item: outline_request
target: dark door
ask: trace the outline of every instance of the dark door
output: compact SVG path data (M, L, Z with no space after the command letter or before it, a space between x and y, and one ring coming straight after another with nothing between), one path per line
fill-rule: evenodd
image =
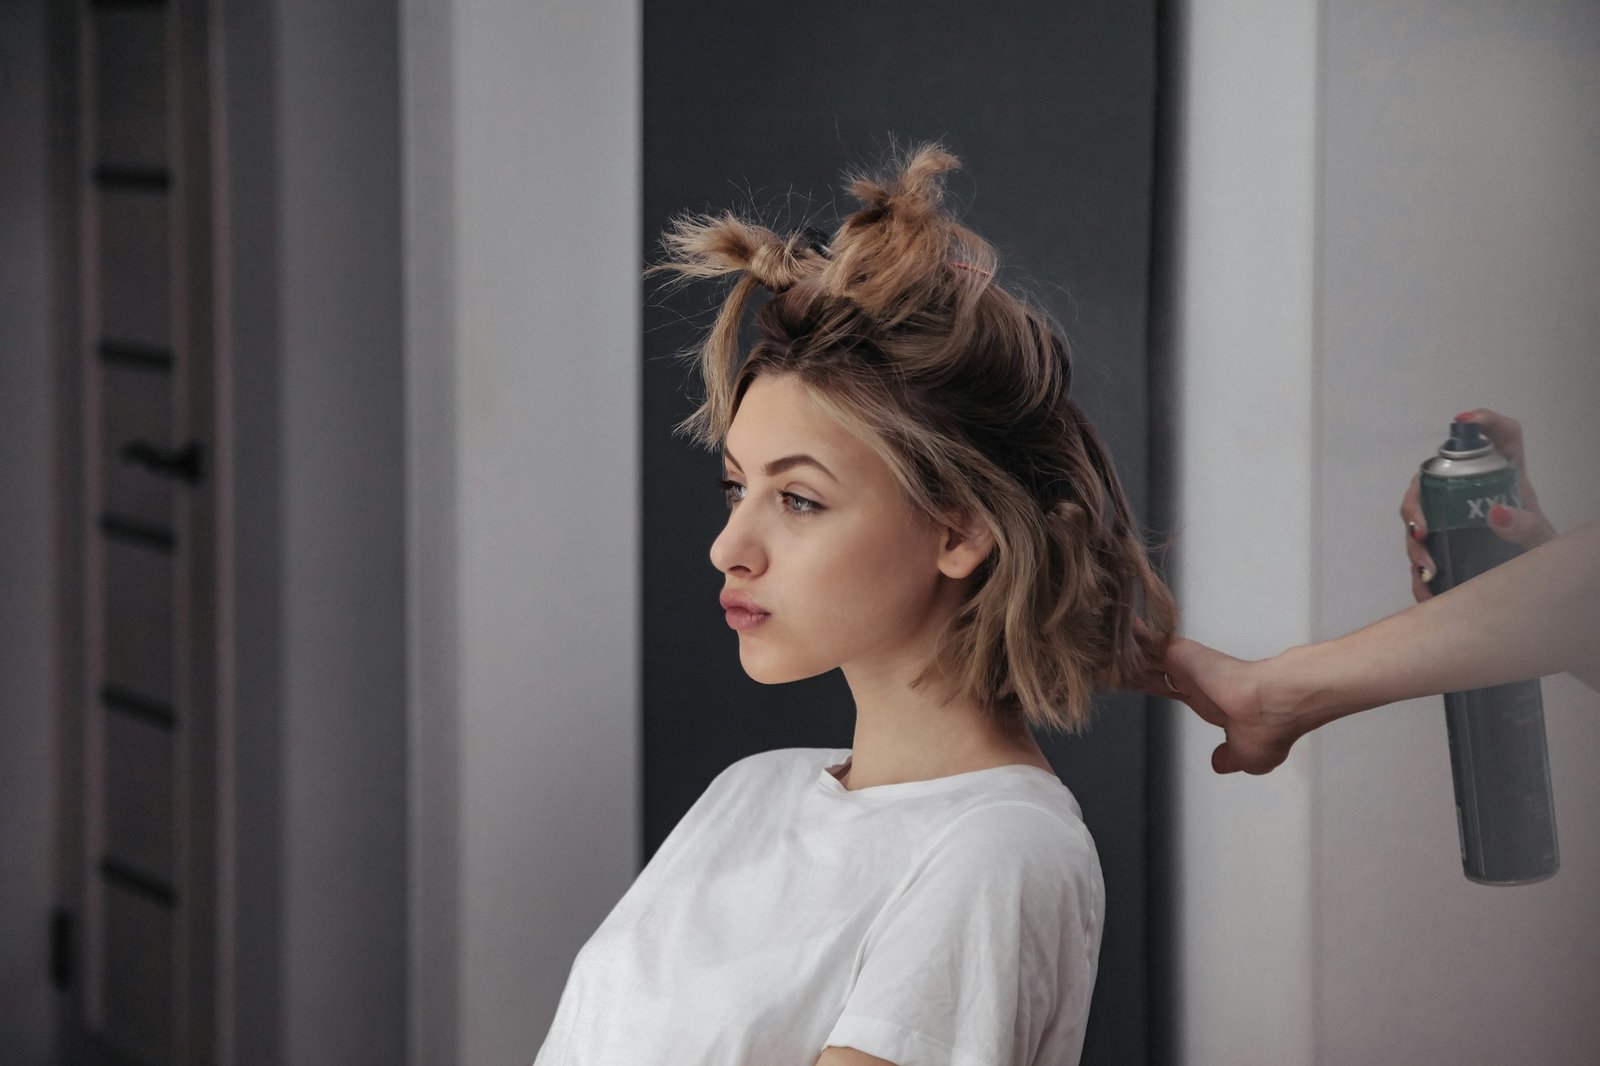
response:
M217 933L216 546L208 0L81 1L56 10L53 51L59 94L57 160L63 322L59 397L64 461L60 470L62 651L56 979L62 993L63 1063L199 1063L216 1061Z

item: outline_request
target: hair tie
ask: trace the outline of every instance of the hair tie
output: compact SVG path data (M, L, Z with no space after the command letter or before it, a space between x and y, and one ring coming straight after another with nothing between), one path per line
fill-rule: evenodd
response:
M992 279L995 276L993 272L961 260L951 259L950 264L956 268L975 272Z
M828 242L828 235L816 227L807 226L800 231L799 235L804 241L806 247L824 257L831 257L832 252Z

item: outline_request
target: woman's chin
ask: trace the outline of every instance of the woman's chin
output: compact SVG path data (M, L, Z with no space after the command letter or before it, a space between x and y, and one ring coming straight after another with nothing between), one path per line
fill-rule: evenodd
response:
M778 685L813 677L826 672L832 667L810 668L803 664L783 661L775 657L747 648L741 648L741 664L747 676L758 683L766 685Z
M748 677L759 683L767 685L780 684L793 679L790 675L781 669L776 668L777 664L761 661L760 656L741 656L741 664Z

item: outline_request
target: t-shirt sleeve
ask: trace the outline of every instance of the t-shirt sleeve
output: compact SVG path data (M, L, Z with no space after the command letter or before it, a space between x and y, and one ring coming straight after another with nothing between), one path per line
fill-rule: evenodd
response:
M1097 966L1103 891L1098 861L1086 829L1033 805L1014 803L985 806L962 816L924 853L873 922L863 944L857 977L826 1045L851 1047L905 1066L940 1063L958 1066L1031 1066L1046 1046L1051 1066L1077 1061Z

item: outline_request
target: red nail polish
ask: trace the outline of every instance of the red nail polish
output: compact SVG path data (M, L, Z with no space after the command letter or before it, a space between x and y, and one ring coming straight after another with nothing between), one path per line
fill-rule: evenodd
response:
M1474 412L1472 411L1467 411L1465 412L1459 413L1455 416L1454 421L1470 421Z
M1497 528L1507 528L1512 524L1513 516L1509 508L1501 504L1494 504L1489 513L1489 521Z

